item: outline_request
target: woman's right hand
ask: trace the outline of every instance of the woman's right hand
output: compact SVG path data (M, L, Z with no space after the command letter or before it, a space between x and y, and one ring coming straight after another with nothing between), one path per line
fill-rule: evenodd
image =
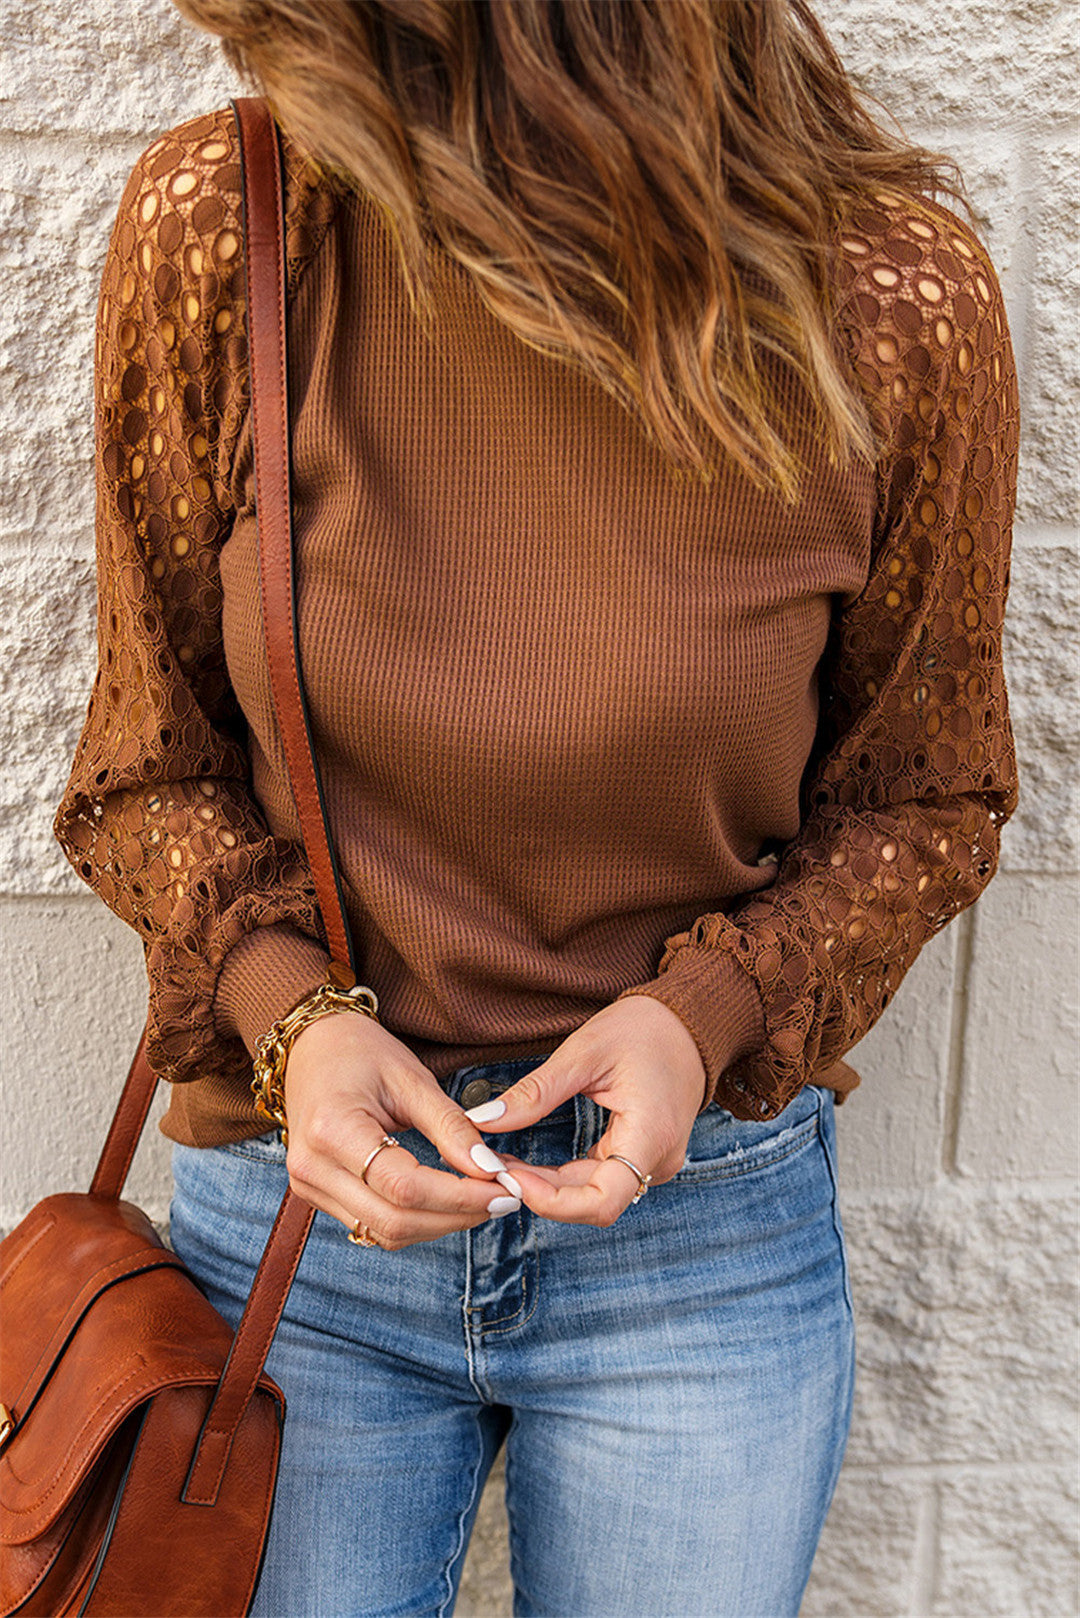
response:
M284 1083L289 1142L286 1161L292 1191L352 1229L359 1221L385 1249L394 1250L469 1228L517 1209L520 1187L485 1143L476 1127L411 1050L374 1019L345 1010L318 1018L295 1037L286 1062ZM362 1184L359 1169L384 1135L415 1127L435 1145L445 1162L465 1176L424 1166L403 1146L387 1147L376 1155Z

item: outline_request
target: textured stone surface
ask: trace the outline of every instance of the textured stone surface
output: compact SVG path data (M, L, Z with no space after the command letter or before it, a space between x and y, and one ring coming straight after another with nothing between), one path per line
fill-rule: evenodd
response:
M911 1549L918 1539L921 1511L927 1488L926 1478L892 1469L879 1470L844 1464L825 1525L800 1613L800 1618L895 1618L912 1611L915 1580Z
M836 1112L838 1160L845 1193L935 1185L940 1176L942 1126L950 1062L956 954L968 922L963 914L927 943L874 1028L847 1055L863 1081Z
M1035 115L1046 123L1067 122L1073 108L1066 89L1071 66L1075 61L1075 19L1070 7L1057 0L943 0L931 5L922 0L903 8L876 4L874 0L818 0L815 9L847 66L863 87L882 101L910 139L925 140L927 125L998 130L1030 127Z
M164 128L237 92L236 81L221 57L216 41L187 22L167 0L91 0L73 7L60 0L36 0L32 7L8 0L3 5L4 87L0 116L5 128L17 134L77 134L79 149L87 139L95 150L132 140L128 167L142 147L134 131Z
M1032 259L1031 310L1025 388L1023 393L1025 482L1022 515L1035 503L1028 496L1037 489L1040 518L1076 521L1080 490L1075 470L1080 461L1080 436L1077 423L1077 399L1080 394L1080 346L1063 335L1075 331L1080 272L1075 245L1080 237L1080 178L1076 161L1077 137L1074 130L1068 137L1039 143L1032 162L1040 201Z
M1080 1145L1077 1074L1080 1041L1076 988L1080 975L1080 879L1069 875L1022 877L1000 872L978 903L969 984L956 1164L959 1174L977 1180L1076 1178ZM1003 983L1009 985L1008 1016L1000 1015Z
M4 1118L5 1149L0 1156L0 1227L6 1230L19 1221L38 1198L51 1192L87 1190L113 1109L119 1096L146 1014L145 984L140 939L90 898L82 900L6 900L0 903L0 1001L4 1030L4 1059L0 1073L0 1116ZM169 1194L169 1144L156 1128L166 1097L158 1094L125 1193L159 1223L166 1219Z
M1080 1585L1077 1580L1075 1557L1078 1499L1076 1468L1065 1465L1056 1468L970 1469L942 1480L939 1487L940 1562L926 1618L956 1618L957 1614L975 1613L991 1618L1070 1618L1080 1610Z
M855 75L917 140L958 157L1004 288L1021 375L1023 422L1019 509L1006 640L1007 672L1021 767L1021 807L1003 835L1001 871L979 904L929 944L879 1024L851 1055L864 1083L837 1116L843 1208L858 1316L859 1370L851 1443L806 1599L802 1618L1069 1618L1078 1611L1075 1540L1075 1206L1062 1187L1073 1177L1076 1145L1075 884L1062 880L1080 868L1075 656L1077 463L1075 7L1052 0L943 0L895 8L873 0L819 0L818 11ZM10 1149L0 1158L1 1220L11 1224L45 1191L85 1186L145 1013L140 941L82 889L51 838L50 821L66 776L93 674L92 334L100 270L119 198L134 158L161 130L238 92L215 41L190 27L167 0L0 0L0 233L7 295L0 305L4 382L0 395L0 532L8 600L0 652L0 731L7 779L1 824L3 906L4 1114ZM503 1618L511 1612L500 1462L488 1483L458 1605L462 1618ZM168 1205L168 1143L149 1126L130 1190L161 1221Z
M5 789L0 815L5 861L3 888L8 894L87 890L78 881L52 836L51 824L84 717L96 661L93 622L88 620L87 603L94 590L93 560L83 556L43 572L39 558L28 546L8 546L4 559L5 585L21 603L21 612L5 614L0 625L0 745L5 763Z
M876 97L908 137L959 162L980 227L1001 275L1021 373L1023 424L1018 510L1021 521L1077 521L1077 344L1061 340L1063 330L1075 324L1078 185L1075 122L1076 27L1075 8L1051 0L998 6L991 0L945 0L939 5L883 6L867 0L818 0L817 10L857 83Z
M93 468L92 380L94 327L101 268L118 200L113 172L87 174L84 153L60 137L25 140L0 132L3 189L0 193L0 235L14 260L5 271L6 298L0 312L0 339L7 351L3 413L11 428L0 439L0 477L4 491L0 536L29 545L48 532L53 555L86 554L93 541L93 506L87 495Z
M857 1466L911 1464L1066 1463L1075 1443L1077 1402L1077 1199L1075 1191L988 1183L970 1188L953 1183L916 1194L841 1200L857 1317L858 1370L853 1422L846 1460Z
M1080 605L1080 563L1075 546L1014 546L1005 628L1004 655L1011 716L1016 739L1020 784L1019 806L1003 831L1001 865L1006 870L1044 871L1053 877L1080 868L1080 736L1078 725L1080 674L1075 633Z

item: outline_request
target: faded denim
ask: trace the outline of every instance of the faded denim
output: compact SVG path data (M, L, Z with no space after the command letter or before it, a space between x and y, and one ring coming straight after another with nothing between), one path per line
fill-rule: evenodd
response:
M742 1122L715 1104L695 1120L685 1167L606 1229L539 1219L527 1210L393 1253L348 1245L342 1225L319 1212L267 1364L289 1401L283 1457L267 1554L252 1614L259 1618L426 1618L451 1614L484 1480L504 1442L516 1618L795 1618L847 1444L854 1382L854 1330L848 1266L838 1199L833 1092L810 1085L770 1122ZM278 1134L208 1150L175 1146L170 1239L220 1312L236 1322L288 1178ZM553 1164L584 1154L603 1131L608 1114L578 1095L528 1130L485 1138L528 1161ZM442 1083L454 1098L479 1075L501 1089L544 1060L536 1057L459 1069ZM433 1146L414 1130L398 1134L423 1163L442 1164Z

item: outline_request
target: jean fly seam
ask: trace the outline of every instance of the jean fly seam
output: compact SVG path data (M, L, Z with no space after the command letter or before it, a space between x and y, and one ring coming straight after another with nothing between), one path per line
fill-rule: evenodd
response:
M461 1299L463 1335L468 1379L480 1399L488 1403L492 1402L490 1391L482 1385L482 1379L477 1362L476 1349L478 1345L474 1342L470 1299L474 1273L472 1249L472 1230L466 1230L464 1287Z
M536 1305L539 1301L539 1258L535 1264L538 1271L538 1279L533 1287L533 1296L528 1297L528 1277L521 1279L521 1291L526 1294L520 1307L511 1315L499 1315L499 1319L484 1324L482 1319L477 1330L482 1342L491 1336L509 1336L513 1332L520 1332L522 1325L528 1325L536 1311ZM528 1309L528 1314L521 1314L522 1309Z
M522 1286L523 1300L516 1311L486 1323L481 1320L478 1326L478 1332L481 1339L493 1336L507 1335L512 1331L520 1330L532 1317L536 1310L539 1296L539 1255L537 1251L526 1255L522 1268ZM535 1280L531 1300L529 1296L529 1259L534 1260ZM475 1305L471 1312L475 1313L479 1310Z

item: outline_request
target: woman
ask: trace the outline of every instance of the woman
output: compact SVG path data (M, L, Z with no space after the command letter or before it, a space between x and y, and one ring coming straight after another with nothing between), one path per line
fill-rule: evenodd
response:
M276 1506L255 1612L274 1615L450 1613L484 1478L504 1441L516 1615L796 1614L843 1456L854 1388L851 1296L837 1193L834 1107L860 1080L842 1058L875 1022L924 944L986 888L1018 787L1000 649L1016 477L1017 385L1000 285L980 241L935 194L958 196L940 159L884 134L859 103L804 0L274 0L255 6L183 0L274 108L285 134L290 390L301 657L348 918L378 1016L329 1012L293 1036L282 1071L287 1147L250 1090L261 1040L323 983L330 961L270 704L258 596L236 131L226 108L171 129L142 154L121 202L103 276L97 360L100 671L55 832L80 875L144 937L150 988L149 1061L174 1086L163 1130L175 1142L171 1239L221 1312L236 1321L286 1183L320 1210L267 1365L290 1404Z

